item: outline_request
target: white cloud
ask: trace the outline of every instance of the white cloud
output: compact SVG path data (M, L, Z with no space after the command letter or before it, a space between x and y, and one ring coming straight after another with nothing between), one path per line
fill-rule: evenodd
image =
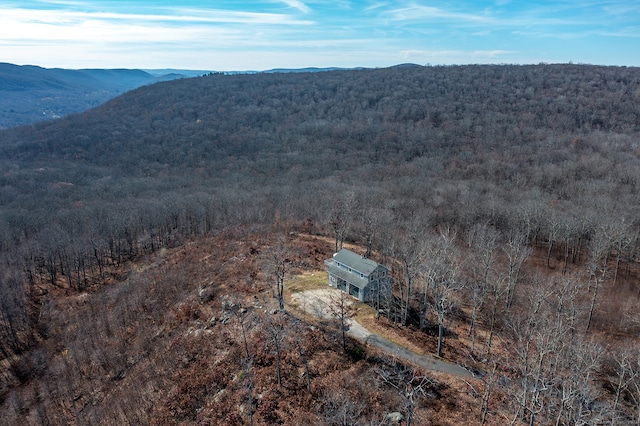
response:
M640 32L634 11L639 9L627 0L594 0L523 4L506 0L493 0L480 6L469 1L445 4L422 0L368 0L361 2L345 0L255 0L247 3L230 0L197 3L193 1L175 2L90 0L0 0L0 49L2 60L17 63L36 63L46 66L149 67L177 67L207 69L260 69L303 66L385 66L405 62L428 63L461 63L502 62L545 61L577 59L575 52L606 55L605 49L597 53L589 46L607 42L615 49L630 52L624 60L627 65L638 63L633 54ZM216 4L218 9L208 9L206 4Z
M636 38L640 38L640 27L626 27L624 28L620 28L616 30L608 31L595 31L594 34L599 36L606 37L613 37Z
M408 7L396 9L387 12L391 19L403 21L409 20L413 21L417 20L432 19L447 19L466 22L488 22L492 20L492 18L486 14L475 14L450 11L440 8L428 6L413 5Z
M302 12L305 13L309 13L311 10L307 5L302 2L298 0L281 0L290 7L297 9Z
M53 24L100 20L111 21L134 21L139 23L148 22L152 23L159 22L173 22L181 24L190 23L225 23L248 24L286 25L312 25L312 21L296 19L287 14L263 13L202 9L194 9L182 8L170 9L173 13L161 14L145 14L102 12L84 12L64 10L41 10L10 8L0 7L0 23L12 21L31 22L39 22Z
M387 6L390 3L384 2L377 2L365 8L364 10L365 14L366 12L370 12Z
M286 15L220 11L183 10L181 14L172 15L154 14L121 14L105 12L97 13L65 11L9 9L0 7L0 50L3 54L3 60L16 63L32 63L40 61L54 51L60 63L84 58L88 61L100 51L110 51L109 61L123 63L129 59L124 52L139 48L137 63L152 54L162 55L174 49L178 54L196 46L204 52L210 52L216 49L239 49L253 46L276 47L279 39L296 39L290 34L291 29L300 26L308 26L311 22L295 20ZM261 32L264 36L256 37L256 32Z
M458 26L474 27L491 29L504 28L553 27L587 25L597 25L601 23L598 18L587 14L580 8L569 8L563 3L550 6L539 6L532 2L531 7L525 7L516 11L502 12L498 9L485 9L473 12L461 12L457 10L413 4L405 7L398 8L381 13L381 16L399 23L421 23L444 24ZM471 6L464 10L472 10Z

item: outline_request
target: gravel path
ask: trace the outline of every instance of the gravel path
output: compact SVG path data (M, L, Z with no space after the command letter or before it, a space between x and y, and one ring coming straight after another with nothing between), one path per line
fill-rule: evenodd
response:
M406 360L430 370L446 373L460 377L469 378L474 378L473 374L468 370L463 367L434 356L426 355L420 355L404 347L390 341L370 331L354 320L350 320L348 334L357 339L369 345L375 346L390 355ZM306 312L320 318L331 318L331 313L329 307L332 297L339 297L339 290L331 288L324 289L310 290L293 294L292 299L302 309Z

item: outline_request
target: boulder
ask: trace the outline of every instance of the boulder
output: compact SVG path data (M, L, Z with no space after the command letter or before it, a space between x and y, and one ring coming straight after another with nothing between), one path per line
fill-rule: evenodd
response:
M392 424L399 424L403 419L404 421L404 417L401 413L397 412L394 412L390 413L385 416L385 420L389 421Z

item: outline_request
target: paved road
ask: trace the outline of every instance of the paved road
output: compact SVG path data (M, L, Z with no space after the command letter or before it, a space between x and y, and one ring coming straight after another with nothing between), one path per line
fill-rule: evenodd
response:
M402 346L388 340L372 332L353 320L350 320L348 334L357 339L369 345L374 346L382 350L388 354L406 360L423 367L428 370L441 372L465 378L474 378L473 374L468 370L463 367L434 356L417 354ZM305 311L318 317L325 318L332 317L328 306L331 301L331 297L336 295L339 290L328 288L326 289L310 290L294 294L292 297L299 305Z
M463 367L458 365L436 357L428 355L423 355L417 354L376 334L372 334L365 339L365 343L372 345L392 355L412 362L429 370L441 372L467 378L474 378L473 374Z

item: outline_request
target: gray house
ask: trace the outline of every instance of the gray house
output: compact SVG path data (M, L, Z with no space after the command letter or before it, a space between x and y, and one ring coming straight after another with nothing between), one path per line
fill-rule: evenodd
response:
M338 253L335 253L331 259L325 260L325 264L328 268L328 277L329 285L344 291L364 302L373 301L377 299L378 291L382 297L391 293L393 281L387 268L370 259L345 249L341 249Z

